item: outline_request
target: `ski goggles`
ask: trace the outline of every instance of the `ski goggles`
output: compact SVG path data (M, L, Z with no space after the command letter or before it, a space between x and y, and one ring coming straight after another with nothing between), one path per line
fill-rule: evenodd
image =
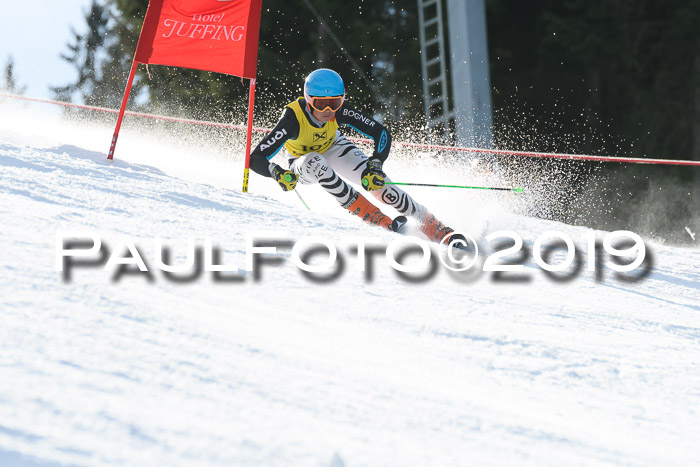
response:
M343 104L344 100L344 96L327 97L313 96L309 96L308 102L310 106L314 109L319 112L323 112L327 109L329 109L333 112L337 112Z

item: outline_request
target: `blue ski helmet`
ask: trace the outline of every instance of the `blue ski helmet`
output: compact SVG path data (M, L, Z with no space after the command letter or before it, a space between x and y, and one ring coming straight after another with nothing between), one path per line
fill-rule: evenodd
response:
M338 73L330 69L322 68L310 73L307 77L304 84L304 96L308 101L310 96L326 97L345 96L345 91L344 84L342 79Z

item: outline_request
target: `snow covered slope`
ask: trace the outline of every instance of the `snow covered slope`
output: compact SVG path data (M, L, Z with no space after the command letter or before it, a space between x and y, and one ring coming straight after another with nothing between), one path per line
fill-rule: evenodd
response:
M211 238L221 247L225 263L245 267L246 236L253 232L280 231L297 240L314 234L341 245L344 237L374 237L389 243L397 236L365 225L330 203L313 186L299 189L313 210L307 211L297 198L252 174L250 194L240 193L241 159L208 148L181 144L176 134L166 141L124 125L114 163L104 160L112 128L42 119L37 111L0 110L0 271L0 465L493 465L691 465L700 458L700 251L648 244L653 262L648 278L630 284L607 270L599 277L585 268L567 282L551 281L529 258L524 280L497 281L491 272L461 277L441 268L432 279L409 283L379 257L368 279L351 254L338 281L314 284L293 265L289 249L278 252L280 264L261 267L261 279L243 273L240 281L214 282L210 273L186 283L172 282L155 269L150 281L143 275L127 274L115 279L101 268L76 268L67 282L55 268L57 231L74 230L94 232L114 250L122 239L131 238L153 265L152 239L159 237L173 244L178 262L185 256L187 237ZM505 229L517 232L530 247L544 231L562 231L582 245L587 229L512 215L495 200L488 206L472 192L453 196L424 190L413 192L447 222L475 235ZM394 178L440 172L440 166L421 161L412 165L387 165Z

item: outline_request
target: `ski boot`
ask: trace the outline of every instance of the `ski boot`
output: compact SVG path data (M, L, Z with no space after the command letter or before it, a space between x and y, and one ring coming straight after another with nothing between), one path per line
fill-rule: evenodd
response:
M351 213L358 216L366 222L372 225L377 225L395 232L401 232L406 224L408 219L404 216L398 216L393 220L383 213L363 196L357 192L357 197L347 208Z
M469 243L464 235L457 233L451 228L446 226L433 215L428 212L422 222L420 228L423 234L427 236L432 241L439 243L443 243L448 246L452 244L456 248L467 250L469 249Z

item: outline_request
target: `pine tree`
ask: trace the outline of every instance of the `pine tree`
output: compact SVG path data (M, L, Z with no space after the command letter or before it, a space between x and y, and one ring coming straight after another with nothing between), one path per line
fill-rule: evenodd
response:
M3 90L11 94L23 95L26 90L26 86L21 86L17 84L15 75L14 74L14 60L11 55L7 58L4 74L4 81Z
M67 45L69 52L61 55L61 58L74 66L78 73L78 80L71 84L50 88L57 100L72 101L77 98L85 104L108 107L115 107L119 105L131 62L124 50L119 33L124 27L113 15L108 5L97 0L93 0L85 17L88 32L84 34L72 30L73 42ZM132 90L132 96L137 96L142 88L138 81Z

